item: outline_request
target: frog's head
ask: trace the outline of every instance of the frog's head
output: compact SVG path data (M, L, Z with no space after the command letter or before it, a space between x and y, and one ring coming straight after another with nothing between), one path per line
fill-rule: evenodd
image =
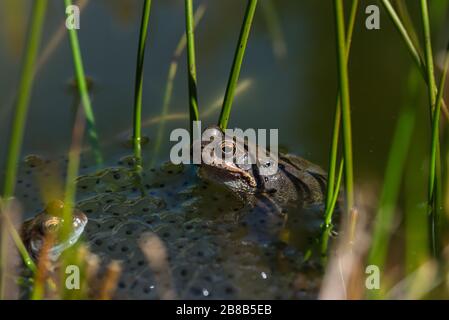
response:
M33 258L37 258L42 248L45 238L51 236L54 241L54 243L49 252L49 257L52 261L56 260L63 251L74 244L79 238L83 232L88 220L85 214L76 208L73 211L71 225L71 232L67 240L62 241L58 239L64 220L62 217L62 212L65 204L61 201L57 200L49 203L45 209L35 217L25 222L22 227L22 237L28 250Z
M270 158L266 157L261 159L256 156L256 152L260 152L262 150L257 151L257 146L249 146L247 142L234 136L229 136L217 126L213 126L206 129L203 135L203 140L201 141L202 159L199 171L200 177L224 185L234 191L248 193L254 193L263 183L264 176L261 175L261 168L272 165Z

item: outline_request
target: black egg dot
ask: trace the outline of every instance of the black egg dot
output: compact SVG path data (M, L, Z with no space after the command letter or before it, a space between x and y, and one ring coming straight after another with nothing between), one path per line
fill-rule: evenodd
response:
M119 180L121 177L119 173L116 173L113 175L114 179Z
M148 212L149 210L150 209L146 207L141 210L144 212Z
M198 296L202 294L202 290L200 288L196 287L192 287L190 290L193 295Z
M94 243L98 246L101 246L103 242L101 241L103 240L98 239L94 241L96 242Z
M132 233L132 231L131 230L127 230L126 233L127 235L131 235Z
M234 289L234 288L228 286L228 287L225 288L225 293L228 294L233 294L235 290Z
M169 232L165 232L161 235L165 238L166 238L170 237L170 233Z
M124 246L121 248L122 253L123 252L126 252L130 249L128 247Z
M143 260L139 260L137 263L138 266L143 266L145 262Z

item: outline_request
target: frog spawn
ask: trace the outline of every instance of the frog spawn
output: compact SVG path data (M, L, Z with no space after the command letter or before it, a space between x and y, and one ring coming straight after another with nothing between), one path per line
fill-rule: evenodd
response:
M122 261L122 272L115 298L138 299L159 299L161 290L168 290L167 284L158 282L158 275L148 267L148 262L138 244L140 237L149 232L158 236L164 244L173 288L178 298L193 299L232 299L239 298L254 299L314 297L319 284L313 281L298 281L297 276L303 268L301 251L295 246L274 244L259 238L256 231L267 227L271 222L257 214L253 214L232 194L222 187L203 182L197 178L194 168L166 164L157 169L145 170L142 181L137 181L132 171L132 158L119 160L118 166L100 170L91 169L88 165L82 165L83 174L77 180L77 207L90 218L83 235L92 252L100 257L104 266L113 259ZM21 168L21 182L18 186L19 198L32 215L45 205L40 202L39 189L31 178L38 172L50 175L57 174L46 167L52 162L40 161L32 166L26 165ZM310 242L320 223L316 212L307 212L301 215L289 217L287 224L291 230L301 230L290 234L294 241L302 244ZM317 271L313 265L310 270ZM319 274L313 277L319 280ZM306 278L310 271L305 271ZM295 289L296 283L301 284Z

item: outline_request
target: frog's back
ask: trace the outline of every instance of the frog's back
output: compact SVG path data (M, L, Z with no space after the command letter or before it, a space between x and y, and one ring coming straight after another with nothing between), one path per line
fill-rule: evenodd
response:
M299 156L290 154L280 154L280 161L286 164L284 168L283 168L295 185L299 185L298 189L304 189L304 185L306 190L303 190L305 203L319 203L323 202L327 183L327 173L319 166Z

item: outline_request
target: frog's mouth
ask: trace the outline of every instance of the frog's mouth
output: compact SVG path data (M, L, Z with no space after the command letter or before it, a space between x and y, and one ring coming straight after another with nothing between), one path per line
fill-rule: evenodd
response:
M224 184L229 187L238 191L248 191L257 188L257 183L254 177L248 172L240 169L236 167L227 166L226 168L220 166L212 165L202 164L198 172L200 177L209 180L222 184Z

